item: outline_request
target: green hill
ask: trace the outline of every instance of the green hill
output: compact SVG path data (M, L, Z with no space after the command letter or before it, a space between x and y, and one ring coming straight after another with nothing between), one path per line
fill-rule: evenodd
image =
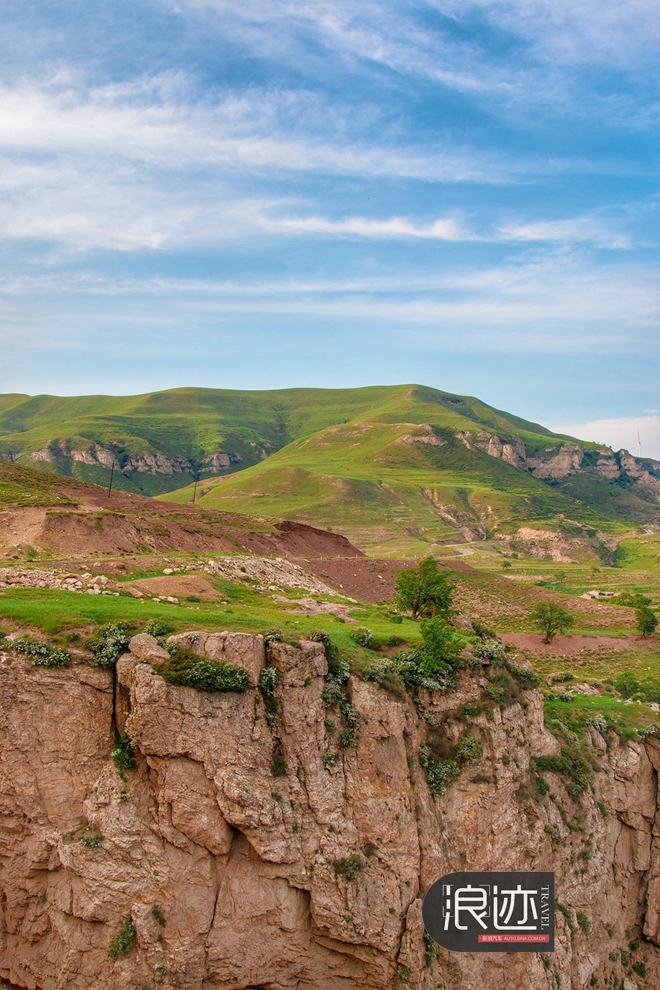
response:
M485 538L529 523L576 531L581 527L615 530L634 523L660 521L660 465L552 433L547 429L469 398L415 385L351 389L293 389L258 392L200 389L181 389L130 397L0 396L0 457L105 485L114 459L114 486L179 502L192 501L197 478L197 499L202 506L292 519L341 530L361 546L391 553L421 552L437 542Z

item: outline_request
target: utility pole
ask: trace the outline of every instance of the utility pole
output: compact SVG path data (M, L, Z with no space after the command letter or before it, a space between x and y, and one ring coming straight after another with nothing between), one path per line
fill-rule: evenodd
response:
M112 490L113 479L115 466L115 458L113 453L111 469L111 473L109 486L108 491L108 498L110 498Z
M195 475L194 490L192 503L194 506L196 499L196 494L198 482L198 476L197 474Z
M641 459L642 455L642 444L640 436L639 429L637 432L638 451L638 455Z

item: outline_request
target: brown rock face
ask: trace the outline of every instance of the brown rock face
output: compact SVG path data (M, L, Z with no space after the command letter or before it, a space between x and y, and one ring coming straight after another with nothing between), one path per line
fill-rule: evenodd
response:
M129 990L159 986L184 990L386 990L390 987L465 990L552 990L559 985L580 990L624 971L611 956L642 930L646 938L636 958L645 962L648 986L660 985L660 864L657 783L660 743L608 745L595 729L590 734L602 770L578 801L570 796L561 777L546 773L554 799L539 797L529 775L532 756L557 753L557 742L543 726L543 696L526 691L526 708L516 703L472 718L469 730L482 740L481 764L466 767L444 796L432 797L418 750L443 715L454 713L442 731L455 741L464 730L466 702L477 698L483 685L471 674L454 694L399 698L372 683L350 678L345 690L362 717L357 746L338 745L339 716L323 703L327 663L321 644L301 641L300 645L271 644L267 660L279 674L277 723L269 726L261 692L210 694L168 684L134 652L121 657L116 674L80 667L48 671L5 653L0 662L0 761L2 813L0 833L0 974L20 987L44 990ZM424 943L420 896L438 876L461 869L555 869L558 901L556 954L449 954ZM262 638L240 634L186 634L185 646L211 658L245 663L255 684L266 659ZM133 741L136 767L122 773L112 760L115 729Z

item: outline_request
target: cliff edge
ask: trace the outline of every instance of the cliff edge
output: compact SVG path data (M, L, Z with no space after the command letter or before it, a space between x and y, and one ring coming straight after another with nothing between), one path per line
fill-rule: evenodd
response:
M327 692L327 661L321 643L269 643L254 634L189 634L175 639L201 657L244 667L252 685L243 692L209 693L167 683L159 671L163 651L138 635L113 672L82 666L42 669L11 653L0 653L0 974L19 987L44 990L131 990L158 987L186 990L384 990L389 987L464 990L609 986L660 986L660 822L657 781L660 746L653 738L625 745L590 729L592 784L578 788L564 773L545 771L540 789L536 759L560 754L559 744L544 726L541 691L520 689L517 700L479 705L489 681L488 671L463 673L457 690L445 695L420 689L417 699L351 676L334 698ZM439 875L462 870L555 870L557 889L557 949L552 954L447 954L424 937L420 897ZM434 786L432 747L456 746L467 733L477 741L454 782Z

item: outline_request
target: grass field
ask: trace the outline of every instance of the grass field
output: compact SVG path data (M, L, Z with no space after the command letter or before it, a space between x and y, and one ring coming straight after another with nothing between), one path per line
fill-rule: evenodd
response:
M394 623L392 605L350 604L351 623L331 615L292 615L295 599L307 594L297 589L283 590L292 602L274 600L271 595L257 591L249 582L236 582L210 577L218 598L211 601L181 601L177 604L135 599L127 594L114 597L30 588L13 588L0 591L0 631L5 634L16 630L44 637L57 646L78 650L101 624L125 622L136 632L151 618L166 622L174 632L196 629L262 632L277 626L291 642L319 627L328 631L358 673L380 654L358 646L351 636L358 624L373 631L379 649L391 654L395 650L420 643L420 624L409 619ZM585 637L586 643L577 654L545 653L539 648L515 648L509 655L514 663L530 660L547 695L546 715L579 734L596 711L601 713L609 725L626 734L660 723L660 714L649 703L660 701L660 635L642 641L634 632L634 612L627 608L583 602L568 594L559 597L578 618L572 635ZM540 636L530 618L531 608L540 595L553 594L546 586L541 591L531 582L520 586L497 573L478 571L453 573L455 604L463 611L480 618L496 632L505 635L510 631L529 635L540 645ZM122 580L129 582L162 574L162 565L152 562L148 565L137 559L131 565ZM635 676L640 692L630 704L611 690L625 673ZM562 689L579 689L570 700L560 700L550 685L558 680ZM192 561L194 556L181 554L168 556L170 566ZM585 683L602 692L598 695L582 694L579 686ZM622 586L626 583L626 571L610 569ZM463 646L473 638L470 632L456 631ZM314 595L319 600L348 602L328 595ZM642 560L653 545L643 543ZM639 563L639 556L631 553L629 560ZM605 635L608 645L597 642ZM614 648L619 640L625 648Z

